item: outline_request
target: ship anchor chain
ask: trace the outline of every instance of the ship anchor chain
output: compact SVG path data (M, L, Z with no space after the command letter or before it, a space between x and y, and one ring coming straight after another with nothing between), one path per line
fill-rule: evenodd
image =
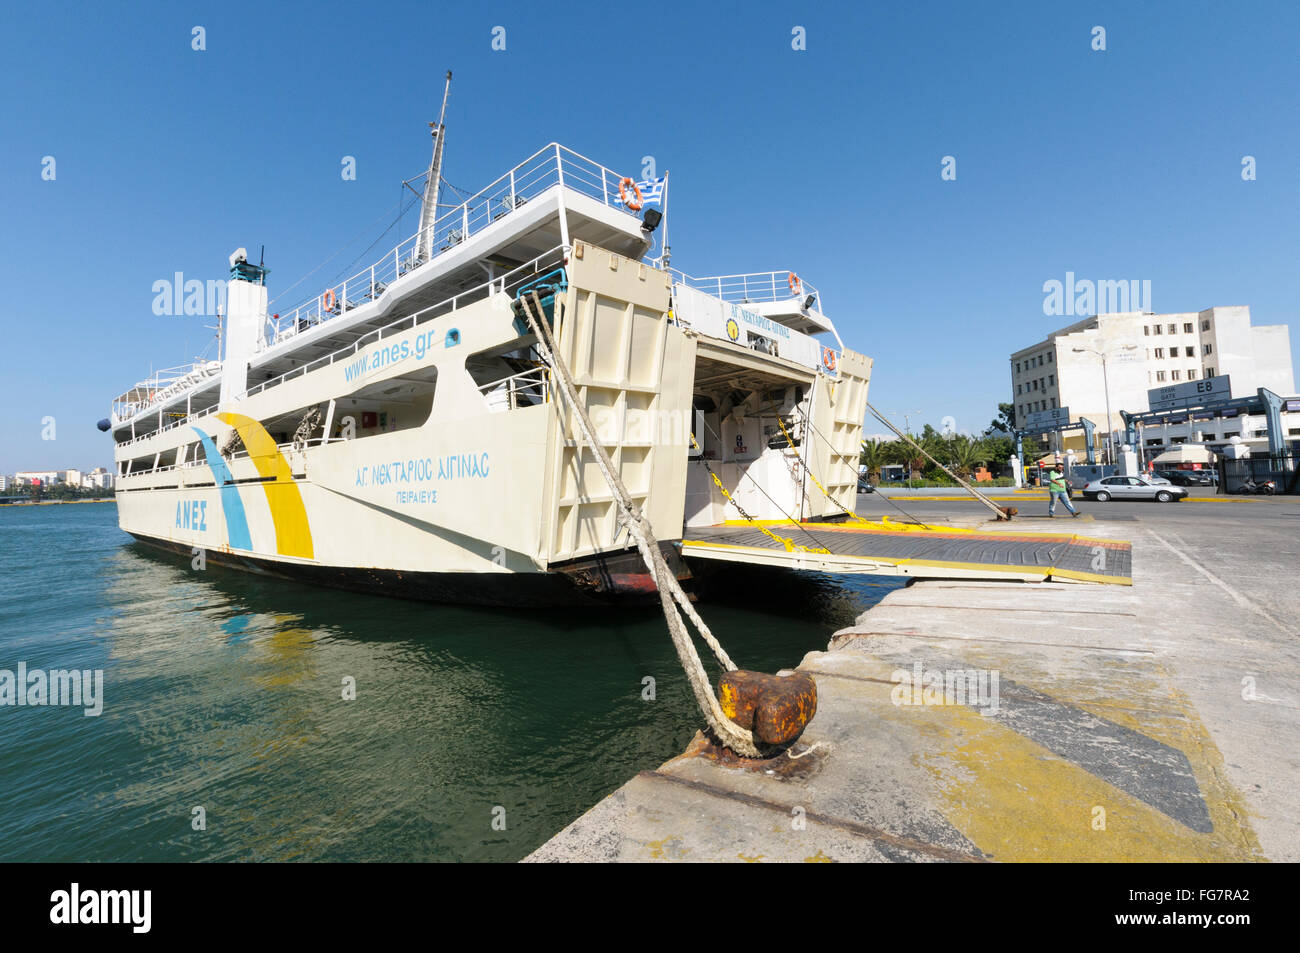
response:
M816 684L810 676L800 673L778 676L738 669L695 609L666 561L649 523L634 502L603 446L597 441L593 424L578 398L569 370L561 357L546 321L538 290L533 289L515 299L537 341L538 353L551 369L564 402L572 409L578 426L617 502L620 525L628 532L654 580L673 644L706 723L718 742L744 758L768 758L780 753L797 739L816 712ZM682 614L688 618L724 670L716 695Z

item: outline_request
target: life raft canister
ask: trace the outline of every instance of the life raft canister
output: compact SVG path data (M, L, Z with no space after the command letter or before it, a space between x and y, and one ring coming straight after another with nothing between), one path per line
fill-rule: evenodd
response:
M643 206L643 201L642 194L633 179L629 177L623 177L619 184L619 193L620 199L627 208L632 211L640 211ZM630 198L627 191L629 186L635 198Z
M822 359L823 367L829 372L834 373L836 370L836 356L834 351L829 347L823 347Z
M791 272L788 275L788 285L790 290L793 295L798 296L802 295L802 285L801 280L795 273Z

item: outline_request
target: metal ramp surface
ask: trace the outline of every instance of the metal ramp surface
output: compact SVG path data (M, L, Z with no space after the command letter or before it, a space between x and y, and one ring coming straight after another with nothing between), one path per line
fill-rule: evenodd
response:
M1132 545L1126 541L1068 534L921 526L886 520L877 522L799 523L776 521L738 522L688 530L682 542L683 557L841 573L875 573L935 579L947 578L1083 582L1132 585Z

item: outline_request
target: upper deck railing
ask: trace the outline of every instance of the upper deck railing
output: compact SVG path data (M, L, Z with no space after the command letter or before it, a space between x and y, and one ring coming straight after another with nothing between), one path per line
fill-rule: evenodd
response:
M694 277L675 269L670 269L674 276L686 285L730 303L738 304L753 303L767 303L816 296L814 307L820 312L820 295L816 288L790 271L777 271L706 277Z
M242 396L252 396L292 379L303 376L315 370L352 357L362 349L385 338L411 329L420 324L453 312L464 306L481 300L495 293L507 292L521 285L529 279L557 267L563 260L564 248L556 247L498 277L408 315L396 319L314 360L247 389Z
M562 186L596 199L609 207L623 209L619 196L620 175L590 159L557 143L548 144L455 207L446 211L424 229L408 237L369 266L293 308L273 315L269 337L256 351L263 352L308 329L380 297L392 281L424 265L553 188ZM201 365L179 368L169 378L164 371L137 386L141 399L119 403L112 412L113 424L125 422L177 393L169 389Z
M454 208L444 212L421 231L414 233L366 268L287 311L277 313L272 321L273 331L263 349L271 347L307 329L341 315L382 295L390 282L426 264L555 187L563 186L600 201L607 206L623 209L618 195L621 175L555 142L541 149Z

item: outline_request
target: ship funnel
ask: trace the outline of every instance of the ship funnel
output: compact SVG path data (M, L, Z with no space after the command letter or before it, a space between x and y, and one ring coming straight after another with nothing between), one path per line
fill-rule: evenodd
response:
M263 266L248 264L246 249L240 248L229 257L231 268L227 289L227 313L224 324L223 335L224 350L220 394L220 406L226 410L247 388L247 371L251 359L266 344L266 324L268 299L265 278L267 271Z

